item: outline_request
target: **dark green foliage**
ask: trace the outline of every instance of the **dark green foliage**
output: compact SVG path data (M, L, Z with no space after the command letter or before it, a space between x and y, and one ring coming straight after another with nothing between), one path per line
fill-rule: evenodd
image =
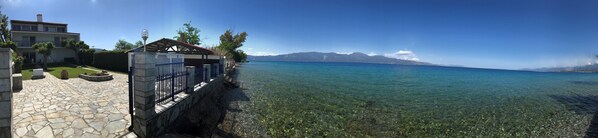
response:
M24 58L21 56L19 56L15 53L12 54L12 59L14 63L14 68L16 73L21 73L23 62L24 64Z
M85 42L83 41L77 41L70 39L68 40L63 40L62 43L63 47L73 50L76 54L75 61L75 63L80 64L80 57L79 57L81 50L89 49L89 45L85 44Z
M217 48L221 49L230 53L233 55L233 59L237 62L245 62L247 57L247 55L242 50L238 50L238 48L242 47L244 42L245 42L247 36L247 32L242 32L233 36L233 34L232 30L227 30L224 34L220 36L220 44Z
M0 48L11 48L13 51L12 55L12 59L15 64L14 66L15 68L15 72L20 73L22 68L22 66L24 59L22 56L17 55L16 50L17 52L17 47L15 42L12 42L11 37L10 29L8 29L8 16L4 14L0 11Z
M191 22L187 22L189 23L185 23L181 29L177 30L177 34L179 34L179 36L174 36L174 39L178 40L181 39L180 36L180 34L184 35L184 37L185 37L183 41L190 44L201 45L199 35L200 30L198 28L191 26Z
M143 46L143 42L141 41L137 41L134 45L134 47L138 47Z
M237 51L233 53L233 56L235 57L233 57L236 62L246 62L247 58L247 54L243 52L245 51L242 50L235 50Z
M78 53L80 64L83 65L92 65L94 56L94 50L90 49L83 49Z
M121 39L115 44L115 49L113 50L118 51L127 51L131 49L135 48L135 45L131 43Z
M0 12L0 42L7 42L11 41L11 37L10 30L8 28L8 16Z
M0 42L0 48L10 48L14 51L17 51L16 43L15 43L11 41L6 41L8 42Z
M50 55L51 55L52 49L56 48L55 47L54 43L48 42L44 42L46 43L37 43L32 46L35 50L36 52L41 54L44 55L43 63L44 65L44 70L47 70L47 60Z
M93 66L97 68L115 71L124 72L128 72L128 54L124 52L120 51L102 51L104 52L100 52L94 53L93 60Z

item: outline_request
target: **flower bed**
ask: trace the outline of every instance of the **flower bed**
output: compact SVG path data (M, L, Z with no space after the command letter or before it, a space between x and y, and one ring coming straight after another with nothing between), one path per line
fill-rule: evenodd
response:
M97 82L102 81L108 81L113 79L113 76L109 74L105 71L100 72L102 73L95 73L91 74L83 73L85 74L80 74L79 77L86 80L91 81Z

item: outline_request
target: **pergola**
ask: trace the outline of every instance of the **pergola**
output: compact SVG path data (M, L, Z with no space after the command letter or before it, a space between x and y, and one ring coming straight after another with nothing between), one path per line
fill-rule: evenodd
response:
M184 54L185 61L185 65L194 66L201 66L204 64L218 63L221 58L220 56L214 54L214 52L208 49L195 45L179 41L166 38L162 38L162 39L146 44L146 51L148 52L167 53L171 53ZM141 46L128 51L126 52L143 52L144 46Z
M199 55L213 55L214 53L210 50L191 44L183 42L165 38L162 38L162 39L146 44L146 51L149 52L169 53L173 53ZM144 47L145 46L141 46L139 47L138 47L128 51L129 52L142 52Z

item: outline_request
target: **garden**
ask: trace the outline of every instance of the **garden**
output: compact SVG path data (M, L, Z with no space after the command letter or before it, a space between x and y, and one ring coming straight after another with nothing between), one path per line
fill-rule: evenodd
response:
M57 78L62 78L62 71L64 70L69 73L67 73L67 77L70 78L75 78L79 77L79 74L94 74L99 73L99 72L92 70L86 69L80 66L76 66L64 64L50 64L47 71L45 71L49 73L53 76ZM23 67L25 68L21 71L23 78L23 80L30 80L32 77L34 67Z

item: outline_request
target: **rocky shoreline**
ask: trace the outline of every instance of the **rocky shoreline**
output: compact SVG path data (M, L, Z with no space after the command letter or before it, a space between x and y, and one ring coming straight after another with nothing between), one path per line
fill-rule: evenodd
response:
M159 136L164 138L179 137L207 137L222 138L249 137L267 137L265 129L260 125L256 116L251 107L252 105L251 98L243 88L236 87L233 80L236 79L237 72L233 72L231 75L231 79L227 79L226 83L219 92L210 93L203 97L201 100L182 116L177 119L174 126L165 135Z

